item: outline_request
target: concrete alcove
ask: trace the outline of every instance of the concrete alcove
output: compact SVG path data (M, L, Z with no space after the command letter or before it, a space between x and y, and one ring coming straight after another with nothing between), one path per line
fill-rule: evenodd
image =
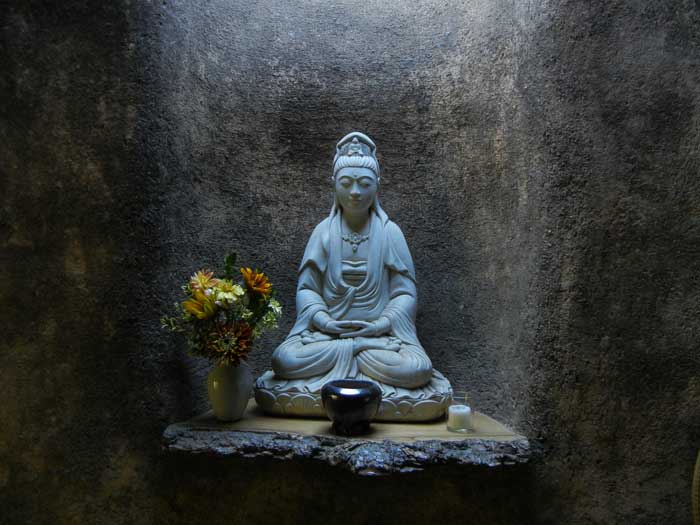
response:
M106 523L285 520L326 523L338 512L359 521L442 521L470 516L484 523L688 523L690 476L700 437L698 369L698 182L700 14L696 3L610 1L250 2L207 2L16 3L3 9L0 141L0 210L2 367L5 399L0 406L0 505L7 522L92 521ZM271 348L291 323L296 266L311 228L328 212L330 163L334 142L351 128L365 131L377 141L384 172L382 204L404 231L414 254L420 285L419 334L434 361L459 387L472 391L478 407L540 442L548 453L508 479L498 472L428 472L399 480L365 481L308 463L168 461L158 451L163 428L202 410L204 365L185 356L180 341L160 332L157 319L177 297L177 285L194 267L215 264L229 247L271 273L287 309L286 324L262 345L252 364L265 369Z
M158 64L163 82L160 103L174 145L162 163L165 197L173 212L164 214L167 241L173 245L168 277L198 264L217 263L225 246L239 250L242 259L267 268L280 288L288 312L284 326L253 358L258 371L269 366L269 354L293 321L295 271L311 229L330 211L330 166L335 141L348 130L363 129L377 141L384 171L380 197L389 214L405 231L416 262L420 288L419 333L436 365L450 377L458 390L470 390L479 405L514 423L524 407L516 402L527 388L528 339L538 310L536 283L547 218L541 214L547 175L535 148L519 125L518 107L527 104L518 86L524 31L518 10L490 4L362 3L257 4L215 3L168 8L170 25L159 34L170 50ZM199 254L185 247L195 245Z

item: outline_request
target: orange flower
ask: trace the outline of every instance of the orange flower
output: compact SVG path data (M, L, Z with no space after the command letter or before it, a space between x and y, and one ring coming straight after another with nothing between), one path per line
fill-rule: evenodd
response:
M245 283L249 290L258 293L263 296L268 296L272 291L272 285L265 274L256 270L256 272L250 268L241 268L240 270L244 278Z

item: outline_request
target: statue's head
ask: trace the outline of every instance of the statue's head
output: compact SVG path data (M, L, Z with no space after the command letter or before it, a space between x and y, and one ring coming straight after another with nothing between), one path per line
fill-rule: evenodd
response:
M377 211L381 210L378 203L377 194L380 179L379 172L379 164L376 157L376 144L367 136L358 132L352 132L341 139L336 146L336 153L333 164L333 179L336 198L336 205L345 210L357 212L367 211L374 206Z

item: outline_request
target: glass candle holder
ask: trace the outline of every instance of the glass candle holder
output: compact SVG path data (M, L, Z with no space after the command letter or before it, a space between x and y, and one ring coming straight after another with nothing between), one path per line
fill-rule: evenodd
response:
M448 408L447 429L452 432L467 433L473 430L472 410L469 404L469 395L465 392L456 392L453 398L452 404Z

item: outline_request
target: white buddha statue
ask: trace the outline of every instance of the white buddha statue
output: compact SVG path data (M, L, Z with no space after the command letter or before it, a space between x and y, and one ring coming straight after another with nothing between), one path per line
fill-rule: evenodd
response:
M272 354L272 369L256 380L255 395L258 405L268 413L304 416L325 416L319 393L326 382L336 379L360 379L374 381L382 389L382 400L377 419L386 420L420 421L434 419L443 415L451 399L452 390L448 380L433 368L430 360L418 339L415 324L417 301L415 270L407 244L399 227L390 220L380 205L377 196L380 179L375 143L363 133L352 132L338 142L333 167L335 202L329 216L316 226L309 240L300 266L296 299L297 319L287 338Z

